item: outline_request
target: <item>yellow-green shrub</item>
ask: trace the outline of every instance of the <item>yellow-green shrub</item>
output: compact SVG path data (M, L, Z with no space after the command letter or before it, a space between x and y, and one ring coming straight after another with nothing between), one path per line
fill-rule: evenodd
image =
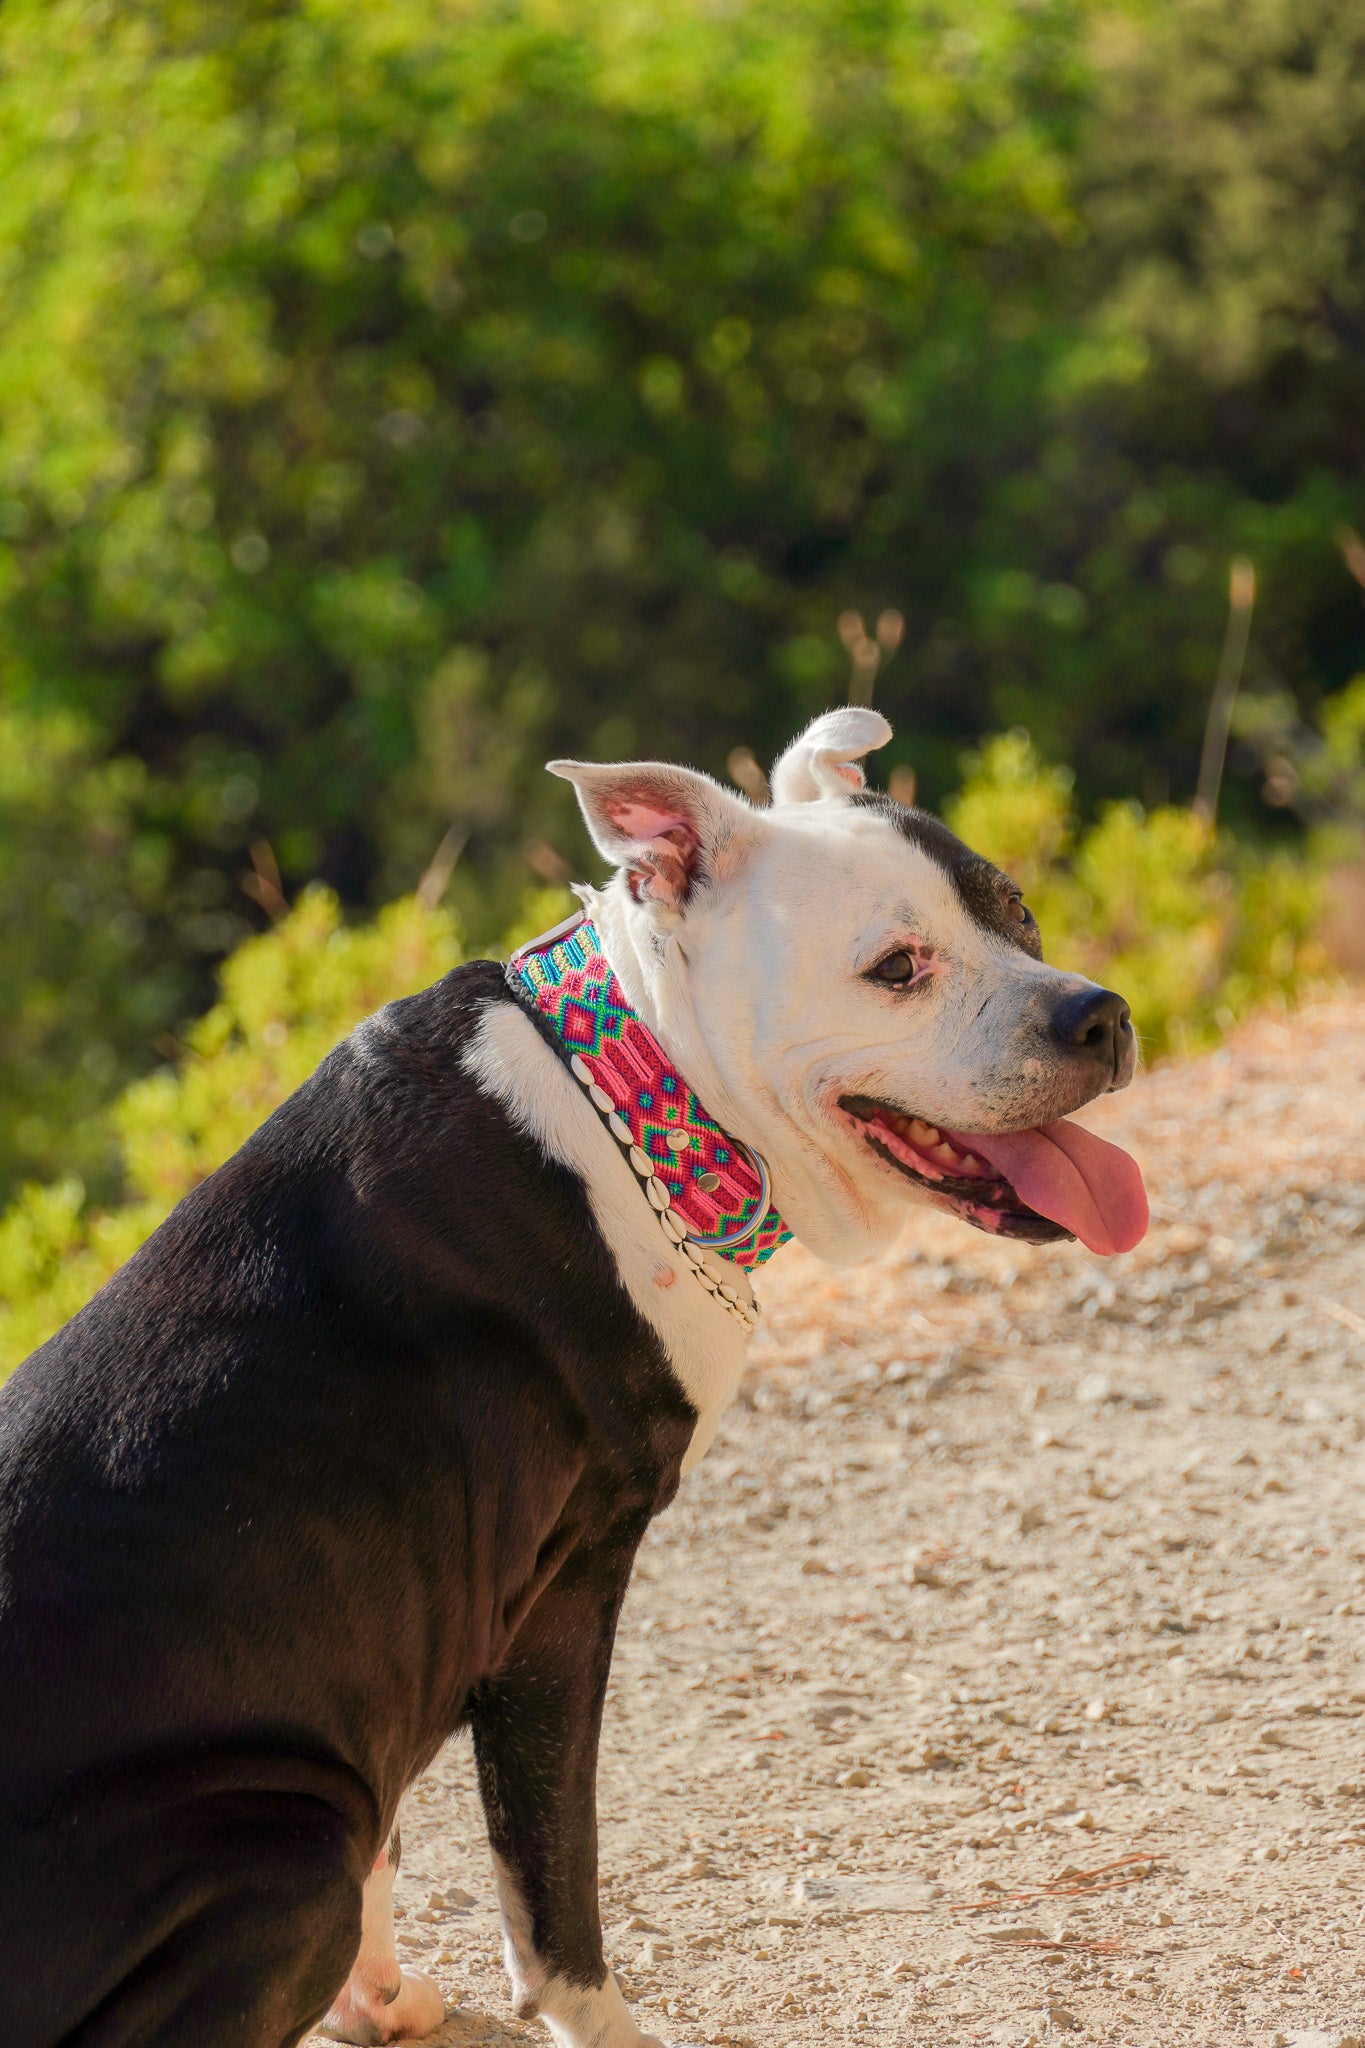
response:
M970 761L964 790L945 810L953 829L1018 879L1041 925L1048 959L1114 986L1129 1000L1144 1048L1151 1055L1208 1043L1255 1002L1289 995L1324 963L1312 937L1319 913L1318 882L1311 868L1283 854L1266 856L1217 834L1196 811L1168 805L1148 811L1133 802L1109 804L1093 826L1080 832L1072 813L1070 776L1042 762L1025 733L1015 732L994 738Z

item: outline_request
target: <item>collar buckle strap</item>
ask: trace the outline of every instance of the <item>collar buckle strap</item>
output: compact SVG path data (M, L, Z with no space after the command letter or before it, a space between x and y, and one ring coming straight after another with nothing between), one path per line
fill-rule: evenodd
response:
M763 1263L792 1235L771 1203L770 1177L761 1156L728 1133L707 1113L628 1002L603 952L592 920L582 913L515 951L506 971L515 994L532 1009L629 1159L671 1245L685 1257L700 1283L749 1329L758 1313L743 1270Z

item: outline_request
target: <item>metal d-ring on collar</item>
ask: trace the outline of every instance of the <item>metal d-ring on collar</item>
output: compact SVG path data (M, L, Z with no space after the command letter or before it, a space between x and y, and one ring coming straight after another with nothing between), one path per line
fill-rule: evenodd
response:
M723 1251L745 1243L756 1237L766 1218L771 1204L771 1188L768 1170L761 1156L744 1142L730 1134L730 1142L746 1155L760 1182L755 1216L752 1222L739 1224L729 1231L710 1236L704 1236L692 1230L687 1231L690 1240L706 1250Z

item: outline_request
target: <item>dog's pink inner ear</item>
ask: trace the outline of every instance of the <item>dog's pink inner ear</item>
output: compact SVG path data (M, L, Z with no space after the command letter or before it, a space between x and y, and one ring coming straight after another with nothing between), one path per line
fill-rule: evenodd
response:
M676 838L680 833L691 838L694 845L699 844L693 821L674 807L665 807L641 793L610 798L604 806L607 817L624 837L643 843L665 835Z
M643 792L610 798L603 807L611 824L623 837L635 842L638 849L628 860L631 890L637 900L650 900L677 908L686 900L699 861L701 842L695 820L675 807L665 807Z

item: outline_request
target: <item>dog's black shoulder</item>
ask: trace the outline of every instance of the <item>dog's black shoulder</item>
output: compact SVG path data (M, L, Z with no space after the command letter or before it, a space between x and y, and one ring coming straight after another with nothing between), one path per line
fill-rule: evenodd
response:
M69 1404L88 1396L106 1415L135 1407L143 1427L151 1414L191 1402L204 1386L280 1370L298 1376L301 1358L326 1355L336 1369L417 1375L460 1368L504 1345L543 1356L580 1388L595 1371L627 1402L642 1394L653 1412L675 1411L680 1430L690 1414L654 1333L631 1304L578 1174L546 1154L470 1072L466 1055L491 1006L522 1012L497 962L476 960L366 1019L222 1166L191 1193L81 1312L24 1366L0 1396L0 1435L43 1389Z
M532 1027L495 962L474 962L364 1021L225 1163L187 1196L117 1274L0 1389L0 1553L31 1497L48 1517L58 1499L137 1499L137 1516L203 1531L213 1503L249 1496L262 1523L266 1498L358 1497L376 1470L420 1498L483 1461L476 1492L505 1490L536 1461L601 1473L607 1496L662 1505L671 1497L697 1418L654 1330L632 1303L578 1172L547 1154L472 1073L466 1056L490 1007L513 1009L535 1047ZM152 1510L174 1497L175 1515Z

